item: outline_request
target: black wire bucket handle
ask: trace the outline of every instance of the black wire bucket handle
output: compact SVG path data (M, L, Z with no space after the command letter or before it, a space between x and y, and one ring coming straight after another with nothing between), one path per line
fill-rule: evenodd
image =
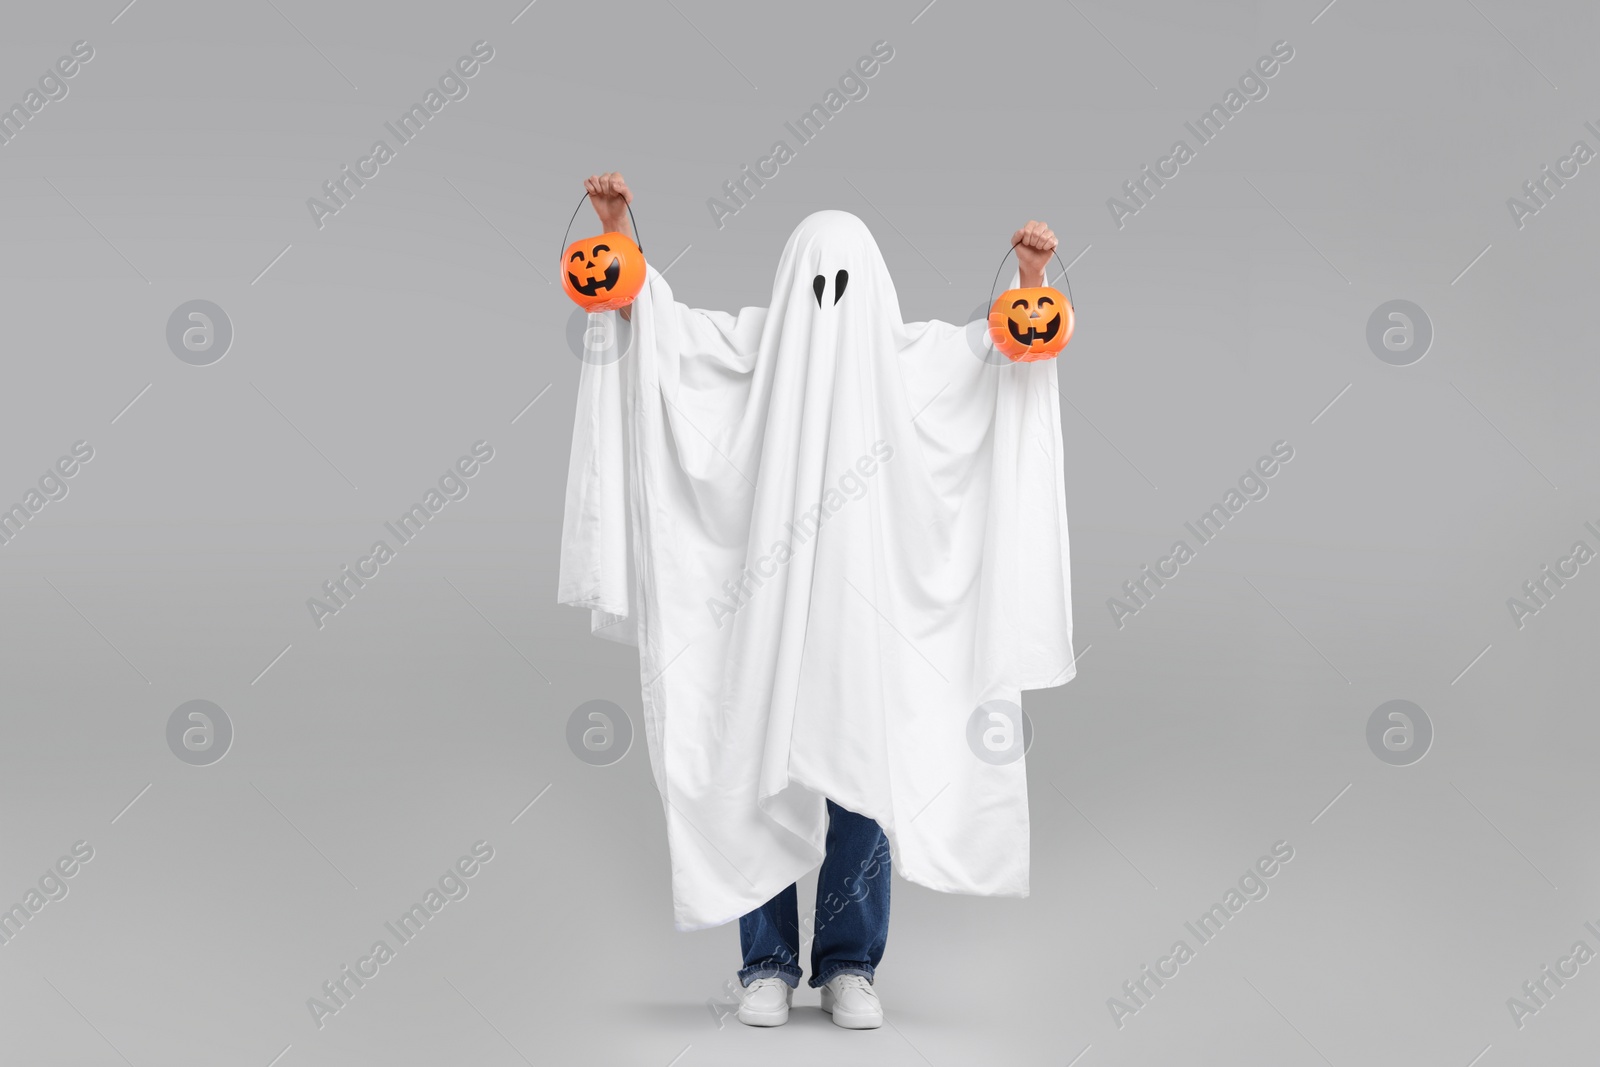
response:
M580 200L571 217L564 233L561 249L558 253L558 261L563 256L567 247L571 228L584 203L590 199L590 195L586 192ZM632 240L642 254L643 248L636 222L630 204L625 204L633 230Z
M1012 244L998 266L994 279L991 284L991 289L987 304L992 305L994 298L994 290L1004 264L1021 242L1019 241ZM1062 279L1067 288L1067 298L1075 313L1075 303L1073 299L1066 265L1061 259L1058 251L1053 249L1052 253L1056 259L1062 266Z

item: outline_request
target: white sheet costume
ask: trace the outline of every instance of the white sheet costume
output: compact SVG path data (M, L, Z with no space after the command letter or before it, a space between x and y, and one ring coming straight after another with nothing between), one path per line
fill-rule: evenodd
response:
M1022 897L1028 893L1029 829L1024 760L995 765L969 747L969 724L981 704L1064 683L1074 677L1062 444L1056 363L998 364L975 355L964 328L937 321L905 324L883 257L865 225L850 213L823 210L802 221L783 249L769 306L731 314L687 308L653 268L631 311L632 346L619 360L583 364L566 495L558 601L591 609L595 633L639 645L646 740L667 819L677 928L696 929L736 920L821 863L826 826L825 797L878 821L891 843L894 870L910 881L941 891Z

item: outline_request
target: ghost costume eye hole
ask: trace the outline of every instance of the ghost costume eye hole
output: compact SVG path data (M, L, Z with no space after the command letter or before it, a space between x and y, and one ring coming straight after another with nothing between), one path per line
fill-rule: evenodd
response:
M835 276L835 293L833 304L837 304L845 291L849 278L847 270L840 269ZM822 300L827 284L825 276L820 274L814 277L812 286L819 309L822 305Z

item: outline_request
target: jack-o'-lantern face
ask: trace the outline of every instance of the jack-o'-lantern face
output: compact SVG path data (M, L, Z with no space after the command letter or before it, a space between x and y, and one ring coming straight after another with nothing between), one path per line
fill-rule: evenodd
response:
M572 300L587 311L598 312L617 309L631 304L642 288L645 278L645 260L637 245L623 233L611 232L596 237L583 239L567 246L561 267L563 289Z
M1070 339L1076 322L1072 306L1059 290L1049 287L1006 290L992 305L988 317L991 340L995 348L1014 362L1029 362L1052 358L1062 350Z

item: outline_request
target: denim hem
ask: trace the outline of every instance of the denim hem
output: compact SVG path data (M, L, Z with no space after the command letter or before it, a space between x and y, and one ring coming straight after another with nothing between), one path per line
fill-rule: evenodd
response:
M855 974L863 976L871 983L874 977L874 967L862 964L846 963L842 964L830 965L810 979L808 984L813 988L819 988L841 974Z
M753 981L763 978L780 978L793 989L798 986L802 973L798 967L790 964L777 964L763 963L741 969L737 974L742 986L747 986Z

